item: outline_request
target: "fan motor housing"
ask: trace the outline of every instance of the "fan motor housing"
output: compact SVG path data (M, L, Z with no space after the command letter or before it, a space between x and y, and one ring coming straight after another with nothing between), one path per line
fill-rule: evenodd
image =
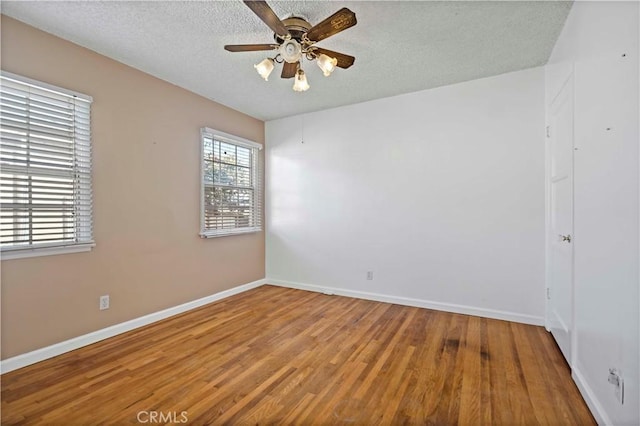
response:
M290 33L292 38L299 42L301 42L303 34L305 34L311 28L311 24L304 18L300 16L292 16L282 20L283 23ZM274 33L274 40L280 44L285 40L278 35Z

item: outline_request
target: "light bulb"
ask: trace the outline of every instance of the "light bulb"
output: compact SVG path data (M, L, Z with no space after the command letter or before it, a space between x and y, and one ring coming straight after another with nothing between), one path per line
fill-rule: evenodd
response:
M293 90L299 92L308 90L310 87L307 81L306 76L303 70L299 69L296 73L293 88Z
M316 62L318 66L323 72L324 76L328 76L335 70L337 62L337 58L332 58L325 54L320 54L317 58Z
M266 58L258 64L254 65L254 67L261 77L266 81L268 81L268 78L274 68L274 60L270 58Z

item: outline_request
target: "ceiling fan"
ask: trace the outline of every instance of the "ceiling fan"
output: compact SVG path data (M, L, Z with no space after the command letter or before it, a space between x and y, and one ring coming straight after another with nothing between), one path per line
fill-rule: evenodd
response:
M290 16L282 21L264 0L242 0L274 33L274 39L276 43L264 44L226 45L225 50L232 52L265 51L273 51L276 55L272 58L267 58L254 66L261 77L267 80L274 68L276 63L283 63L281 77L286 79L295 77L293 91L305 91L310 87L302 67L303 58L316 63L327 77L338 67L345 69L354 64L355 57L316 46L316 43L354 26L357 22L355 13L344 7L321 22L313 26L304 18L299 16Z

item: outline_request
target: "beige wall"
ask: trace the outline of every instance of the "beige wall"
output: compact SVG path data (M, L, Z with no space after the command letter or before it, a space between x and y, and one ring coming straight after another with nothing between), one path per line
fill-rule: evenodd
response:
M259 279L264 278L264 233L208 239L199 239L199 128L206 126L264 143L264 123L122 64L2 15L1 69L92 96L94 235L97 245L92 252L1 261L2 359L10 357ZM112 307L104 312L98 309L99 295L110 294Z

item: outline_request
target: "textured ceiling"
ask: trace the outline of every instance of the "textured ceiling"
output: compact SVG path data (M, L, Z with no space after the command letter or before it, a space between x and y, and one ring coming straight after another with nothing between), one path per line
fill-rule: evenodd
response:
M293 80L280 79L278 66L267 83L258 76L252 65L267 57L267 52L231 53L222 49L225 44L268 43L273 42L272 33L241 1L120 1L24 2L2 1L2 13L100 53L259 119L267 120L426 89L542 65L546 63L571 6L571 2L544 1L540 2L517 1L499 2L358 1L354 2L322 1L270 1L271 8L281 17L291 13L305 16L313 25L344 6L357 13L358 25L319 43L322 47L356 56L355 64L348 70L337 69L330 77L325 77L315 65L307 63L305 68L311 89L303 93L292 92Z

